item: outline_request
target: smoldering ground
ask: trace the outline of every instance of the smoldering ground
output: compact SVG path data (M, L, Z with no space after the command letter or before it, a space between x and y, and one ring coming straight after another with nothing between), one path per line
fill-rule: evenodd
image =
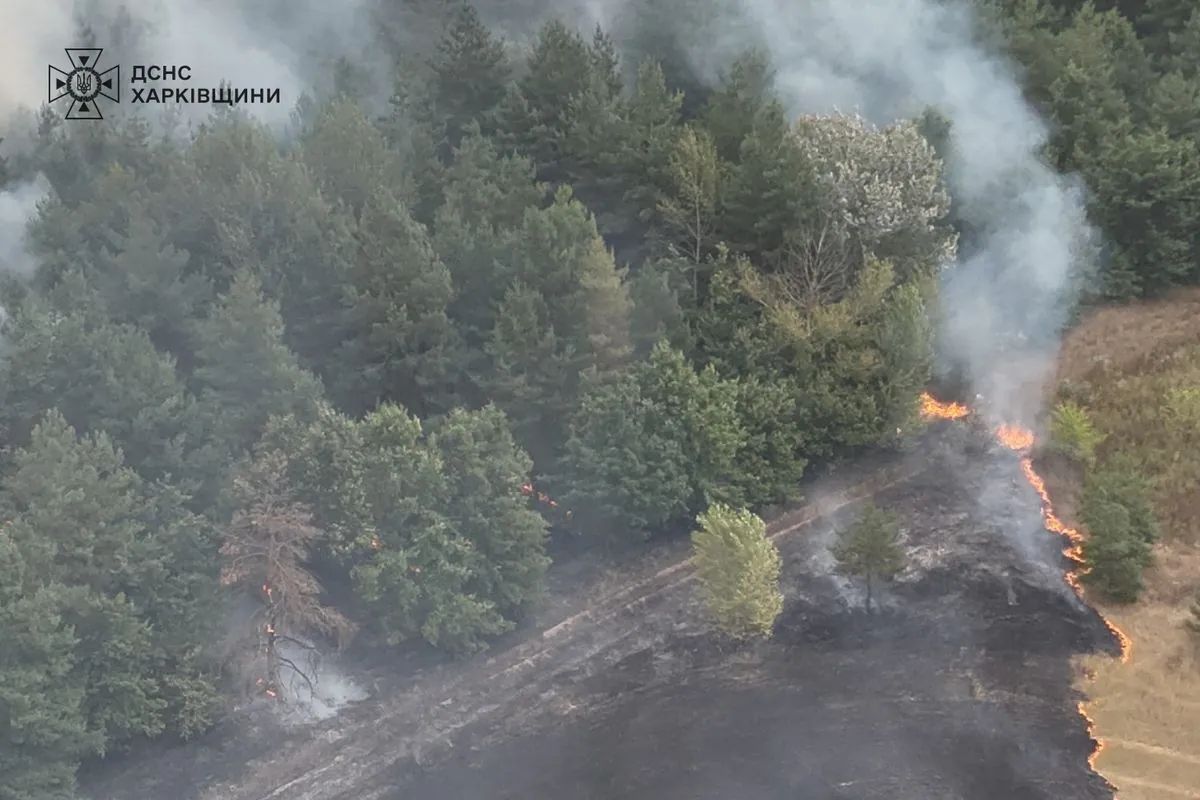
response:
M365 700L368 692L352 679L340 656L329 642L319 641L286 629L280 630L269 651L264 633L267 621L261 603L251 597L241 597L231 608L220 650L212 655L224 664L227 677L226 687L238 701L236 711L252 708L271 712L287 727L303 726L329 719L351 704Z

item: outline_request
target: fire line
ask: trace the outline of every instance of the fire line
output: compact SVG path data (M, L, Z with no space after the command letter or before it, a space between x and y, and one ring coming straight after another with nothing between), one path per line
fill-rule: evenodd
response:
M1044 481L1034 468L1032 454L1036 439L1033 432L1017 426L1007 424L999 426L994 432L995 439L1003 446L1019 455L1022 473L1040 497L1042 519L1046 529L1062 537L1066 544L1062 553L1075 566L1064 573L1065 580L1079 598L1086 603L1086 596L1080 580L1085 571L1082 547L1084 538L1081 532L1066 525L1055 513ZM924 392L920 398L921 415L927 419L957 420L968 416L972 411L962 404L941 402ZM1097 610L1097 614L1120 645L1120 661L1127 664L1131 656L1132 642L1128 636ZM1087 764L1095 772L1095 763L1106 743L1094 735L1095 723L1086 710L1084 702L1077 705L1078 712L1085 721L1088 734L1096 744Z

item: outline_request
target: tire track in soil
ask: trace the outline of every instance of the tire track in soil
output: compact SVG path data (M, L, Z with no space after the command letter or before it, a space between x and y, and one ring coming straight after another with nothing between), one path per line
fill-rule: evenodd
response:
M1168 785L1142 779L1130 777L1118 774L1109 774L1104 776L1118 786L1129 788L1138 788L1152 791L1172 797L1188 798L1192 800L1200 800L1200 791L1183 787Z
M1140 742L1106 737L1104 741L1106 746L1140 751L1170 758L1192 764L1200 765L1200 757L1172 749Z
M568 672L608 652L613 661L644 642L648 634L637 612L692 581L694 573L686 557L620 589L603 593L584 608L529 639L464 670L442 669L459 675L431 675L432 680L418 680L410 690L360 707L302 734L303 740L286 743L268 757L250 764L241 782L208 788L203 800L368 800L390 790L379 783L396 764L406 759L425 764L453 746L450 738L463 727L503 716L515 707L531 708L545 689L543 678ZM866 479L836 490L841 499L835 503L812 502L775 520L768 528L771 541L778 541L837 512L920 476L929 468L927 463L885 469ZM631 624L608 625L620 618L628 618Z

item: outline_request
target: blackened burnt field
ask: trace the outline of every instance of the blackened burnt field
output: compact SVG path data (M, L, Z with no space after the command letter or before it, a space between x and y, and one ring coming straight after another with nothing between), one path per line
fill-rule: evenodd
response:
M771 642L735 647L707 630L695 581L680 567L588 603L585 617L480 660L398 680L395 687L320 726L274 738L255 723L258 757L249 765L232 763L230 746L203 746L190 758L176 751L156 767L144 762L93 797L188 797L236 800L536 800L565 797L574 800L801 800L891 798L978 800L1112 798L1112 792L1086 763L1093 747L1071 686L1071 655L1117 647L1098 618L1063 583L1061 541L1041 527L1038 499L1008 452L971 445L961 426L932 437L899 471L907 477L875 495L875 501L900 515L911 565L885 593L883 612L868 618L853 587L831 573L827 548L834 530L857 512L837 491L811 491L810 504L835 511L799 527L791 513L777 524L788 604ZM168 788L165 771L190 784Z
M1040 528L1035 499L1009 457L995 451L974 462L945 450L927 472L878 496L876 501L902 514L915 566L887 597L888 610L872 619L846 607L857 599L825 571L820 549L829 526L818 524L780 543L787 557L788 608L772 643L750 648L723 647L714 637L685 632L695 621L682 614L663 643L629 655L600 673L573 681L565 674L546 714L523 735L491 743L483 730L462 737L455 757L431 769L397 768L390 797L417 800L468 800L511 798L766 800L840 798L1005 798L1099 798L1113 795L1086 765L1092 745L1070 689L1070 655L1110 644L1100 621L1062 588L1060 574L1034 566L1040 553L1056 568L1059 542Z

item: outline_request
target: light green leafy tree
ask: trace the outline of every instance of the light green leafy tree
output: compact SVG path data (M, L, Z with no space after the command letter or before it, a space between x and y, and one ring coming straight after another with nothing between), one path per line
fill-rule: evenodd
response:
M700 527L692 533L693 561L713 619L723 631L738 638L769 636L785 604L780 585L782 562L778 549L768 537L764 521L747 510L738 510L722 504L715 504L697 518Z

